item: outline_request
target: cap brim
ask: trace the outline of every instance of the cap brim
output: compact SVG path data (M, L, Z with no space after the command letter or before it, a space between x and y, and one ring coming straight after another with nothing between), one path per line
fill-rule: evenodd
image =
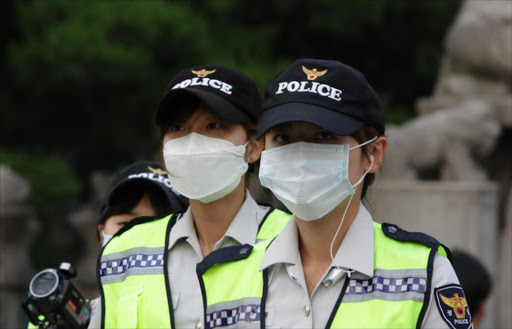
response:
M223 98L207 91L193 88L189 88L185 89L175 89L171 90L165 94L158 105L155 117L155 122L159 125L173 117L174 106L179 103L181 97L186 96L194 95L207 105L209 108L223 119L232 123L243 123L251 121L251 120L245 113Z
M130 179L126 179L118 183L110 189L103 200L100 209L100 213L106 207L111 205L112 201L117 195L121 191L126 187L135 184L133 183L145 184L149 186L154 186L156 187L165 194L170 203L171 208L178 210L180 209L180 204L179 197L170 190L166 188L160 184L147 179L148 178L132 178Z
M259 125L257 138L260 139L268 130L277 125L287 122L297 121L302 122L307 122L318 126L336 135L349 135L355 132L364 126L364 122L355 119L347 115L327 109L323 107L305 103L287 103L265 110Z

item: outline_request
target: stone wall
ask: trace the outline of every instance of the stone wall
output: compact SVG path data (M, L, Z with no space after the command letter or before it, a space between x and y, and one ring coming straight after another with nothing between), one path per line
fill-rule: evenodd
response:
M30 275L28 267L28 247L34 235L37 221L29 199L31 194L30 186L24 178L7 166L0 165L0 328L18 328L23 318L20 306L26 296L28 283L30 279Z
M22 302L27 296L29 283L34 272L29 263L29 248L35 236L40 229L36 214L30 203L31 188L24 178L7 166L0 165L0 285L0 328L18 328L27 320L20 306ZM91 177L92 194L89 201L74 212L67 219L85 242L85 250L82 251L84 256L79 263L73 264L77 270L78 276L72 281L86 298L94 298L98 296L96 276L96 263L97 255L100 249L99 241L95 235L100 201L114 177L114 173L108 172L96 172Z

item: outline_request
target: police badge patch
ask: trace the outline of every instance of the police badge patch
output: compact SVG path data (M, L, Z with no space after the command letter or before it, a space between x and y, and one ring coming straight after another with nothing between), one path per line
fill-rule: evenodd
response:
M434 297L440 313L445 322L453 329L472 329L473 327L471 317L465 295L460 285L452 284L440 287L439 287L434 290Z

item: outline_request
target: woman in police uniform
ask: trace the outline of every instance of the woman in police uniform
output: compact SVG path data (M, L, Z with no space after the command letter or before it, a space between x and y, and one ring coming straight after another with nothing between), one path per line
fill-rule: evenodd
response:
M135 218L142 217L156 216L159 218L173 212L184 212L188 207L189 201L173 189L159 161L138 161L124 168L117 174L102 200L97 228L97 235L100 243L103 247L112 237L118 231ZM101 313L101 301L99 297L91 300L92 314L96 316ZM98 322L99 318L92 320Z
M246 188L245 175L250 165L259 159L263 146L262 141L256 141L256 128L261 112L261 97L255 83L244 74L226 67L209 65L184 70L173 78L157 109L156 122L160 129L162 142L162 157L172 186L181 194L189 198L190 206L183 214L174 214L161 219L136 219L115 235L102 251L98 264L99 280L104 303L101 321L90 327L155 328L200 328L204 326L203 296L196 272L196 264L215 250L222 250L229 246L254 245L257 241L275 237L289 219L290 215L269 207L258 205Z
M360 202L373 178L373 173L380 167L387 144L384 134L384 116L376 94L360 72L338 61L310 60L298 60L273 80L266 89L266 101L258 136L264 136L265 146L261 162L260 179L295 216L268 248L263 258L260 269L267 270L270 281L265 306L269 326L292 328L320 327L385 328L413 327L436 328L470 328L471 320L464 294L444 249L435 239L422 234L408 233L393 225L374 223L370 214Z
M172 187L159 161L138 161L126 167L117 174L102 200L97 228L98 238L102 246L106 244L116 232L133 219L138 217L147 216L155 216L162 217L170 213L179 213L185 211L188 207L189 203L188 199L176 192Z
M206 316L208 327L260 327L283 328L471 328L471 318L463 292L448 258L449 251L433 238L421 233L409 233L394 225L376 223L360 201L382 162L387 143L384 133L384 116L376 94L360 72L337 61L303 59L295 62L280 74L267 86L262 118L257 135L265 141L259 172L260 180L292 213L293 217L275 239L256 245L250 254L240 261L201 268L207 293ZM236 280L231 290L244 291L236 296L223 293L228 287L215 290L222 278L231 275ZM242 317L239 310L252 309ZM229 273L241 273L237 278Z

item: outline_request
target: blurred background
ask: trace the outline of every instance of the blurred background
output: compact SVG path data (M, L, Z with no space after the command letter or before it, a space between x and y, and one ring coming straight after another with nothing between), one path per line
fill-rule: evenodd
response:
M466 218L467 214L457 214L456 210L473 209L474 222L456 233L460 241L471 240L471 244L453 243L455 247L465 248L484 259L492 254L488 264L494 277L510 279L510 262L498 268L499 259L510 254L510 206L512 126L512 45L512 7L509 0L478 1L448 0L373 0L351 1L318 0L246 1L225 0L157 1L25 1L3 0L0 5L0 84L0 139L1 197L0 324L2 328L22 326L26 321L19 311L19 304L25 295L30 277L45 267L56 267L64 260L78 265L80 281L88 297L95 297L95 257L100 247L95 234L99 202L116 171L137 160L159 160L159 137L153 121L153 113L172 76L188 67L204 64L226 65L244 72L254 79L261 89L278 73L298 58L336 59L361 71L379 95L390 127L389 134L399 142L390 141L390 151L412 154L416 152L430 154L436 159L425 160L419 155L398 155L403 160L382 173L382 182L370 199L375 211L391 222L394 216L429 214L433 207L451 209L450 216ZM451 233L441 224L447 213L439 212L440 221L422 221L431 231L415 224L406 229ZM505 312L488 317L487 326L496 328L512 319ZM408 205L414 212L390 213L390 205ZM498 302L510 306L510 282L503 298L491 305L496 310ZM427 142L433 134L438 137L433 151ZM425 201L425 193L438 196L441 200ZM403 193L410 197L418 192L416 200L406 200ZM393 200L380 198L378 194L397 197ZM450 198L468 194L456 203ZM492 248L481 248L481 244L493 244ZM485 235L474 235L484 227ZM488 127L481 131L472 125ZM401 175L412 170L413 175Z

